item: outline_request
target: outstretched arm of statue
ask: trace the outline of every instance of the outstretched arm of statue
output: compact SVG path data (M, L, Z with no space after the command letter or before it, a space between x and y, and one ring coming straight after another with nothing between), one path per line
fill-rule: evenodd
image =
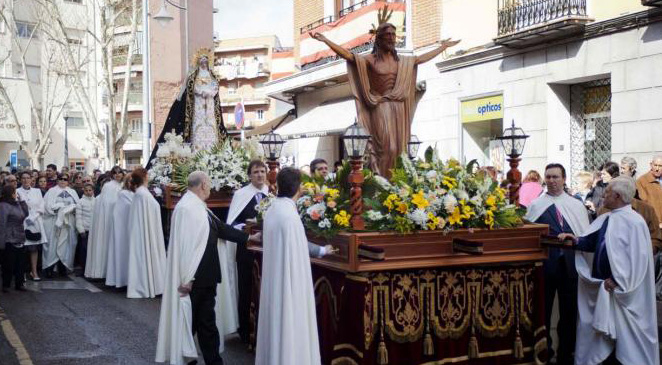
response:
M434 58L441 53L446 49L455 45L459 43L462 40L452 40L449 38L440 42L440 46L439 47L419 56L416 57L416 65L424 63Z
M335 53L349 62L354 62L354 55L350 51L335 43L331 41L326 37L322 34L318 32L308 32L311 37L328 45Z

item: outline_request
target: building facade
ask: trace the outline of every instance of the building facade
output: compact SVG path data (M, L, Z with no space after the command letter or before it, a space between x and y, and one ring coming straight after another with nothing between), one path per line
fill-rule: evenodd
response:
M88 165L98 166L99 148L89 137L84 114L98 116L101 109L101 98L97 85L102 79L99 54L94 37L99 27L97 10L92 4L78 0L57 0L52 8L46 8L31 0L20 2L7 2L2 8L3 16L0 20L0 81L7 97L0 97L0 160L4 168L12 150L24 149L32 155L32 165L44 167L51 162L59 166L68 165L73 169L84 170ZM47 21L57 18L62 19L62 29ZM14 114L22 131L20 137L13 123ZM45 154L34 153L41 147L45 150Z
M256 37L233 39L224 39L216 42L214 51L215 55L214 71L220 77L219 93L225 126L230 134L239 134L239 129L235 122L235 109L238 104L242 104L244 109L244 120L243 129L250 130L260 126L273 119L288 108L282 102L268 97L264 92L264 83L294 74L293 53L292 49L282 47L279 40L276 36L262 36Z
M439 146L446 157L457 156L466 161L477 159L482 164L495 166L505 171L503 151L492 139L513 122L530 136L526 143L520 169L525 173L530 170L542 171L547 163L558 162L567 167L570 181L578 171L594 171L607 161L618 161L626 155L638 160L639 173L645 173L652 156L662 150L662 141L655 131L662 130L662 110L651 106L662 97L662 79L659 65L662 61L662 9L643 5L646 1L595 0L499 1L479 0L470 8L463 1L445 0L442 4L442 33L462 40L456 53L437 63L438 72L427 74L427 91L420 105L412 128L425 142ZM461 19L473 18L471 24Z

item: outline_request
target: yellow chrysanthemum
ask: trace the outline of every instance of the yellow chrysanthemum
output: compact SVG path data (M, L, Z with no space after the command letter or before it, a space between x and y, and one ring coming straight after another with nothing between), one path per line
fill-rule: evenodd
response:
M338 189L327 188L325 192L328 194L331 199L335 199L339 196L340 192Z
M334 220L339 226L344 227L349 227L349 223L351 216L345 210L341 210L339 213L334 216Z
M495 228L494 227L494 213L492 210L488 210L486 213L485 219L484 221L487 226L491 229Z
M428 200L425 199L424 194L422 190L420 190L420 191L412 196L412 203L418 207L420 209L425 209L429 204Z
M306 189L310 189L314 190L316 187L317 186L313 183L311 182L307 182L303 184L303 187Z
M402 214L406 214L408 210L408 204L404 203L405 202L401 202L399 203L398 204L396 210Z
M433 213L429 212L428 215L428 221L427 226L429 230L435 230L439 224L440 222L440 218L435 216L434 215Z
M457 181L455 178L448 176L443 176L442 181L442 185L446 186L449 190L455 188L457 185Z
M399 199L397 195L395 194L390 194L382 204L389 210L389 213L393 208L394 210L395 205L399 202Z
M506 190L502 188L499 187L495 189L495 193L496 193L499 200L500 201L501 201L505 200L505 196Z
M486 205L490 207L490 209L496 209L497 197L493 195L489 195L485 201Z

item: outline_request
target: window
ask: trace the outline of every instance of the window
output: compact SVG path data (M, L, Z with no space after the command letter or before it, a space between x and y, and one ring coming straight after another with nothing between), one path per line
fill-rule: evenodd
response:
M41 82L41 68L37 66L28 66L26 67L27 71L27 76L29 81L36 84L40 84Z
M78 4L82 4L83 2L83 0L64 0L65 2Z
M256 111L257 120L259 121L263 121L264 119L264 110L260 110L262 109Z
M19 37L24 38L28 38L32 35L35 30L35 25L33 24L24 22L16 21L16 35ZM34 37L35 38L37 38L36 31Z
M69 166L70 170L78 171L80 172L84 172L85 170L85 160L83 159L69 159Z
M72 45L81 45L82 43L83 42L79 39L73 38L67 38L67 42Z
M142 134L142 118L135 118L130 120L130 124L129 125L131 134L138 135Z
M235 83L231 83L229 84L228 85L228 95L236 95L237 91L237 85Z
M81 117L68 117L67 119L66 117L67 126L68 128L75 129L83 129L85 128L84 119Z

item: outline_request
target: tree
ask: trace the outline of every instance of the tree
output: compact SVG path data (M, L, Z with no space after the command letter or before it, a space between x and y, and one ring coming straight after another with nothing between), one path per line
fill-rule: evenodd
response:
M20 55L23 79L29 90L29 100L36 138L26 142L17 127L18 140L21 144L28 143L32 146L29 150L34 165L40 167L50 145L50 135L55 124L63 118L65 108L74 103L79 106L88 132L88 138L98 151L105 150L105 142L107 137L110 147L101 159L107 161L109 166L116 163L117 157L129 135L127 119L129 82L135 55L136 39L140 8L136 0L95 0L86 14L67 14L63 17L62 3L55 0L32 0L29 5L37 22L27 42L18 40L15 16L15 0L8 0L0 8L0 18L8 27L13 46ZM119 118L115 109L115 85L113 81L113 58L118 56L113 52L118 46L117 28L126 24L118 24L118 19L127 19L128 13L130 31L128 37L123 38L128 44L125 63L124 85ZM42 84L38 87L30 82L27 70L26 55L38 33L42 40ZM93 103L99 87L104 89L108 102L108 136L104 135L98 112ZM85 83L82 76L89 65L94 62L97 55L101 55L102 78ZM0 81L0 100L8 104L10 117L17 126L16 113L4 87ZM92 44L85 44L71 35L72 30L79 30L93 39ZM98 25L91 21L90 10L94 12L100 20Z

